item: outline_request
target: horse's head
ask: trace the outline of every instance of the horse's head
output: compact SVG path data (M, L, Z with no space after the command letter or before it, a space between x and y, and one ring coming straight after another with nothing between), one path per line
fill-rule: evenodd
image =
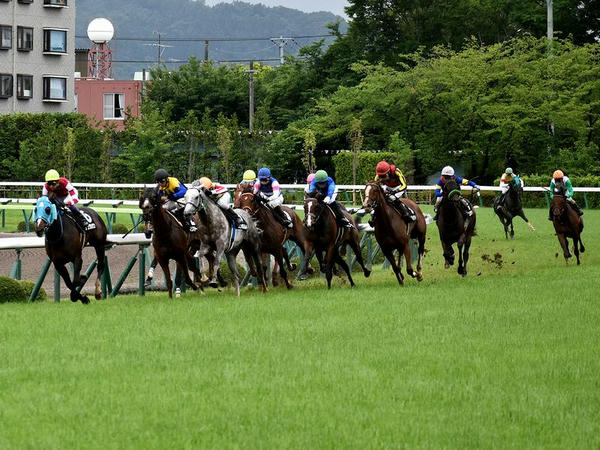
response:
M460 199L461 195L460 188L458 184L454 179L450 179L450 180L445 182L443 187L444 199L456 202Z
M41 237L51 224L57 219L58 215L56 205L51 202L48 197L42 196L37 200L34 212L34 216L35 230L38 237Z
M380 204L383 197L383 192L382 187L377 183L373 181L367 183L364 195L363 208L367 210L371 210L377 207L378 204Z
M304 224L308 230L314 230L315 225L318 220L321 213L323 207L320 203L317 198L310 197L306 197L304 204L304 211L305 215L304 220Z
M244 192L240 192L239 196L235 200L234 204L236 208L240 208L248 212L249 214L254 215L256 212L259 206L256 201L257 199L255 195L254 195L252 191L246 191Z
M234 206L236 207L240 207L238 201L239 197L244 193L253 192L253 185L249 183L239 183L236 188L234 192Z

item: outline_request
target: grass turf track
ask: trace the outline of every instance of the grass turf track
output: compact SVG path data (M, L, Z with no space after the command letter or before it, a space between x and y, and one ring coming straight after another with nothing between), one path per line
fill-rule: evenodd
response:
M493 447L598 448L600 444L600 312L597 295L600 266L600 211L586 212L583 265L566 267L545 210L526 211L539 230L534 234L518 221L515 241L507 241L490 209L480 209L467 280L444 268L436 227L430 227L423 283L411 279L400 289L391 272L376 269L371 280L356 274L357 289L352 290L338 278L328 293L324 279L311 280L291 291L275 289L265 296L245 289L240 300L231 294L208 291L204 299L191 292L171 302L164 295L124 296L84 306L80 304L0 304L0 448L166 448L215 447L223 448L322 447L355 448L406 447L452 448Z

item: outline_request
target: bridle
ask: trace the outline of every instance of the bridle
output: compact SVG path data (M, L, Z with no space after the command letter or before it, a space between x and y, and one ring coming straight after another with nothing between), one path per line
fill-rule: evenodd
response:
M240 203L241 205L242 200L244 200L250 203L251 203L256 201L255 195L251 192L246 192L240 191L243 192L239 195ZM259 208L255 209L248 205L246 205L241 207L244 211L246 211L249 215L253 217L257 214ZM261 206L260 204L259 207Z
M372 209L376 209L379 206L380 202L377 198L373 198L370 194L372 188L379 198L383 193L381 187L376 183L367 183L365 190L365 199L363 203L364 207Z
M305 213L304 224L309 228L313 228L319 220L324 210L324 208L319 202L316 198L310 198L310 197L305 200ZM317 213L311 211L313 205L317 205L315 209L319 209Z

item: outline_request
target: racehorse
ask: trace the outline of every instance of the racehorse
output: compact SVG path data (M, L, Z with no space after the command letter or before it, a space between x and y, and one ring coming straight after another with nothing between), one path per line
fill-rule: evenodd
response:
M370 182L366 184L363 206L366 210L374 210L375 214L374 230L376 239L384 255L390 263L400 285L404 285L404 278L401 271L402 261L402 255L404 255L408 274L419 281L423 281L422 270L422 261L424 253L427 227L424 215L418 206L411 199L401 199L401 201L410 207L416 213L417 219L414 223L407 225L398 210L386 200L382 187L377 182ZM418 251L417 272L413 271L411 258L410 239L418 239ZM398 250L398 262L396 263L393 251Z
M143 213L143 217L146 223L147 230L149 222L152 226L152 242L154 250L154 255L161 267L166 279L169 298L172 298L173 290L173 282L170 275L169 260L177 261L178 275L182 276L186 283L195 290L199 288L203 294L202 285L198 286L189 276L190 268L198 278L202 276L196 265L195 261L190 255L190 248L199 248L199 238L194 234L186 232L181 222L170 212L163 208L159 193L154 188L148 188L139 200L139 206Z
M471 244L471 240L475 230L476 218L474 210L468 225L465 230L465 221L459 205L461 195L460 188L454 179L445 182L443 189L443 197L439 207L439 211L437 223L445 261L445 268L451 267L454 263L454 253L453 244L457 243L459 256L458 273L464 277L467 275L467 264L469 257L469 249Z
M287 213L293 224L292 228L285 227L276 220L273 214L265 202L248 190L242 187L237 188L234 196L235 202L235 206L244 209L253 217L257 219L260 227L263 231L261 237L261 248L263 252L263 268L266 268L265 259L265 253L271 254L275 257L276 263L273 269L273 284L277 286L277 271L279 271L288 288L292 287L287 278L287 273L282 265L284 260L289 270L295 270L295 264L290 264L289 257L286 250L282 245L288 240L295 242L304 253L308 252L312 252L312 246L308 240L306 235L306 231L300 218L291 208L281 206L282 210ZM279 253L281 253L281 258L277 258Z
M345 244L350 245L356 256L356 260L362 268L365 277L369 277L371 271L366 267L362 257L359 240L359 233L356 227L348 228L339 226L331 208L316 198L306 197L304 204L305 213L304 224L308 232L307 238L312 242L321 266L324 264L328 288L330 290L334 263L339 264L346 273L351 286L355 286L349 267L339 252L340 247ZM304 257L305 268L313 252L305 252ZM349 221L354 224L352 216L346 210L344 214ZM322 252L326 253L323 261Z
M268 292L263 271L258 269L261 267L260 258L260 231L252 217L245 211L241 209L236 209L236 213L247 223L247 230L237 229L230 223L221 209L214 201L207 196L201 187L191 187L186 195L187 202L185 215L198 212L198 234L200 238L201 244L198 254L204 256L214 251L215 261L220 262L224 254L225 255L234 280L237 296L240 296L240 276L238 271L236 257L241 249L249 266L255 268L263 292ZM209 286L217 286L214 266L210 268Z
M526 222L528 227L533 231L535 231L535 229L524 214L522 207L522 196L523 190L521 186L517 186L513 183L510 183L507 193L504 196L504 201L500 204L501 195L494 200L493 208L504 228L506 237L508 239L510 227L510 236L512 240L514 237L513 218L520 217Z
M34 216L36 233L38 237L45 235L45 247L47 255L62 278L70 292L70 299L74 302L80 300L84 305L89 303L89 298L79 292L87 280L86 275L80 275L83 263L82 254L83 247L88 244L94 247L97 259L97 279L95 283L95 299L102 299L102 293L100 287L100 280L105 270L105 247L107 243L107 228L102 220L94 210L87 208L81 208L82 213L88 216L95 226L95 230L83 231L69 212L59 208L47 197L43 196L39 198L36 204ZM71 281L69 273L65 265L73 262L73 280Z
M581 238L581 234L584 227L583 220L572 207L568 205L565 194L566 190L565 185L557 182L554 195L551 202L552 220L556 234L563 251L565 261L568 265L568 259L572 256L569 250L569 244L567 238L573 239L573 247L578 266L580 263L579 252L584 253L585 249Z

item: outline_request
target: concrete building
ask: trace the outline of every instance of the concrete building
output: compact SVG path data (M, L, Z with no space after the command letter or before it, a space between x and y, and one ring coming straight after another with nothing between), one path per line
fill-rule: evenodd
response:
M75 106L74 100L75 34L75 0L0 0L0 113L27 112L72 112Z

